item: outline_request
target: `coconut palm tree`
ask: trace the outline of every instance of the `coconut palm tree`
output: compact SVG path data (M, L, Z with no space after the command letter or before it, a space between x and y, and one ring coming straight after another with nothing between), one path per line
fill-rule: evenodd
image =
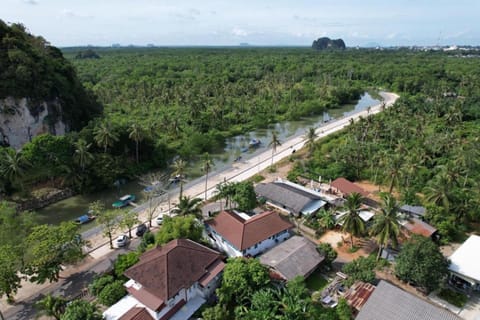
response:
M214 164L208 152L206 153L205 153L203 161L203 170L206 174L205 179L205 194L204 199L207 200L208 179L208 175Z
M172 176L176 179L178 178L179 179L180 187L179 199L181 199L183 195L183 189L184 179L186 167L186 163L185 161L181 159L176 159L178 160L175 160L172 166L173 170Z
M193 199L187 196L182 196L179 201L179 203L177 207L172 210L172 213L182 216L191 215L189 214L194 215L197 217L201 217L202 212L199 206L202 201L202 199L198 198L193 198Z
M365 230L365 223L359 215L359 211L363 198L359 193L353 192L347 196L344 206L348 211L338 220L342 225L342 231L350 233L351 243L351 248L353 248L353 236L360 236Z
M0 170L1 168L5 178L12 183L19 181L24 175L27 168L31 166L29 162L24 158L23 154L12 149L6 149L1 156ZM23 189L23 184L21 184L21 188Z
M89 151L91 144L87 144L86 140L80 139L74 143L75 151L73 157L74 161L81 167L82 173L85 169L85 166L89 165L94 159L94 157Z
M377 257L377 261L380 258L383 250L388 245L389 241L395 248L398 244L398 236L400 232L399 213L399 207L395 198L391 194L387 193L382 193L381 198L383 203L379 214L376 214L374 218L374 222L371 229L371 234L376 237L379 245L379 249Z
M138 165L139 161L139 144L144 138L144 132L142 127L136 123L134 123L130 126L129 131L129 138L135 142L136 154L136 162Z
M310 127L305 135L305 141L306 139L305 145L307 148L310 154L311 155L315 149L315 141L318 136L315 131L315 128L311 127L311 129Z
M113 146L113 144L119 140L118 136L106 123L102 123L94 129L94 138L98 146L104 148L104 153L108 152L107 151L107 148Z
M279 140L276 132L274 130L272 133L272 137L270 142L269 145L270 146L272 147L272 153L271 164L273 167L273 158L275 153L278 146L281 146L281 144L280 140Z
M59 320L64 312L67 305L67 300L62 297L56 297L49 294L35 304L35 306L39 311L37 315L40 316L54 317L55 319Z

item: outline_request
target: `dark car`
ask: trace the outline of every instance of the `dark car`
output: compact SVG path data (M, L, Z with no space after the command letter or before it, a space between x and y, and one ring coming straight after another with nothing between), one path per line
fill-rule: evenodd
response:
M145 224L142 224L137 227L136 234L138 237L142 237L149 229L148 228Z

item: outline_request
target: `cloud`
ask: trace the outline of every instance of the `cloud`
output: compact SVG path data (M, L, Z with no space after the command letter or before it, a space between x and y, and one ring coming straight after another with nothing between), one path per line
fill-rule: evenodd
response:
M242 29L238 27L234 27L231 32L232 35L240 37L245 37L249 35L249 33L243 29Z
M26 4L32 5L36 5L40 3L36 0L24 0L22 1Z

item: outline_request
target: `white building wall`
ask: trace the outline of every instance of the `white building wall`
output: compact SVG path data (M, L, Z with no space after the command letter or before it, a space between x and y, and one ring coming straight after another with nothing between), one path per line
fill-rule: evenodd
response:
M291 236L290 231L286 230L260 242L253 246L243 251L243 252L239 250L232 245L226 240L222 238L220 234L216 233L214 230L210 230L211 237L208 237L211 243L215 246L220 250L224 252L230 257L240 257L249 255L252 256L256 256L267 251L268 250L273 247L289 238Z
M156 319L159 319L164 315L179 302L183 299L185 300L187 290L183 289L181 289L178 294L170 299L166 302L166 306L157 313L156 314Z
M290 232L286 231L284 231L258 243L255 245L247 249L244 255L245 256L247 255L256 256L267 251L278 244L284 241L290 237Z

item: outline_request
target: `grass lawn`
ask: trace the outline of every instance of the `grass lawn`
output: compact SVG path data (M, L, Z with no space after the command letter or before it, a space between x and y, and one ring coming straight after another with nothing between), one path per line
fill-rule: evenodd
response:
M317 270L309 276L306 280L306 287L310 290L314 291L318 291L324 288L328 283L328 282L321 274L319 270Z

